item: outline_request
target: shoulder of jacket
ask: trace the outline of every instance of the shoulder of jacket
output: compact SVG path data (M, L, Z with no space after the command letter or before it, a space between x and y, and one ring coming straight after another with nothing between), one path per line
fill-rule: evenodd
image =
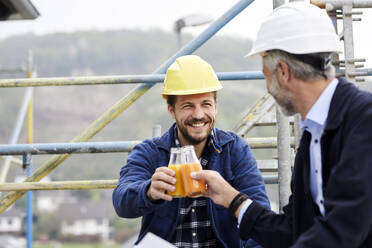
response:
M352 97L351 102L349 109L349 112L351 112L358 115L362 113L364 113L368 110L372 110L372 93L363 90L357 89L356 88L355 93Z
M143 141L135 146L134 146L133 150L146 150L146 152L150 152L158 148L157 147L157 146L155 142L154 143L154 139L147 139Z
M243 138L242 138L238 135L232 131L228 131L221 130L216 128L216 136L220 146L224 146L224 145L232 143L232 144L238 142L245 142Z

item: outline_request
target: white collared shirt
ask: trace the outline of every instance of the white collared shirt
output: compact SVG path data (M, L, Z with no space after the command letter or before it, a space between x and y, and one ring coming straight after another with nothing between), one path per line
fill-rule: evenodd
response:
M320 140L323 133L326 122L327 119L331 101L335 91L338 84L338 79L334 78L328 85L317 100L313 105L310 110L306 116L305 120L300 120L300 127L310 132L312 137L311 136L310 151L310 190L314 201L319 208L320 212L324 217L325 214L324 203L324 199L322 187L323 182L322 177L322 169L321 146ZM252 202L251 200L247 200L243 205L239 214L238 219L238 228L244 214Z
M324 199L322 187L323 184L322 175L321 140L322 135L325 127L332 98L338 83L338 79L333 79L329 84L311 108L307 115L305 119L300 121L300 127L306 130L311 133L310 154L310 189L313 200L319 208L320 212L324 217L325 213L324 204Z

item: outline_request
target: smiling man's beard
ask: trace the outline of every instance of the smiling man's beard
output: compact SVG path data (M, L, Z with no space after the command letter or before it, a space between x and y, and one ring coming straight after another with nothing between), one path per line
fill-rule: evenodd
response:
M200 122L207 123L209 129L207 132L206 136L196 138L191 136L184 125L180 125L178 121L176 120L177 127L185 140L191 145L197 145L206 140L209 136L213 128L214 124L210 118L209 117L206 121L206 118L201 118L203 119L194 119L185 122L185 125L189 125L193 123L198 123Z
M279 106L282 113L286 116L292 116L296 114L294 107L290 100L290 93L286 92L280 88L278 81L275 75L273 75L271 79L271 83L269 88L268 91L274 98Z

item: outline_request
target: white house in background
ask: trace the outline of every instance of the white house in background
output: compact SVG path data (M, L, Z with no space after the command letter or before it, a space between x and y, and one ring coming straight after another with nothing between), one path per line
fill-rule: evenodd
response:
M4 212L0 215L0 233L12 234L17 235L21 235L22 231L22 222L25 216L25 213L20 209L13 206L13 207L9 208Z
M60 190L53 191L47 190L41 190L36 192L36 207L38 211L48 212L52 212L57 211L61 204L68 203L76 203L77 199L71 195L70 191Z
M79 236L99 236L101 240L107 240L109 237L110 228L109 223L109 219L106 212L106 204L101 202L91 201L85 201L87 202L69 203L60 205L58 213L61 219L61 234L66 236L70 235Z

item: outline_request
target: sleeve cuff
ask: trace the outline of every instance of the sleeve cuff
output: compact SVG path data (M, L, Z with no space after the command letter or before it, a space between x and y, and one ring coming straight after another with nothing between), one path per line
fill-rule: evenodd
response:
M240 220L240 225L238 230L240 238L244 240L248 240L250 238L250 234L254 225L257 219L266 209L258 203L254 201L252 201L252 202L248 207L244 213L243 211L241 222Z
M244 203L239 213L238 219L238 223L237 227L239 228L240 224L241 221L243 216L247 209L252 203L252 200L251 199L247 199Z
M144 189L142 193L142 198L145 203L145 206L148 207L152 208L160 206L164 203L165 203L165 200L158 200L154 202L151 201L147 196L147 191L151 183L151 179L150 179L146 181L144 187L143 187Z

